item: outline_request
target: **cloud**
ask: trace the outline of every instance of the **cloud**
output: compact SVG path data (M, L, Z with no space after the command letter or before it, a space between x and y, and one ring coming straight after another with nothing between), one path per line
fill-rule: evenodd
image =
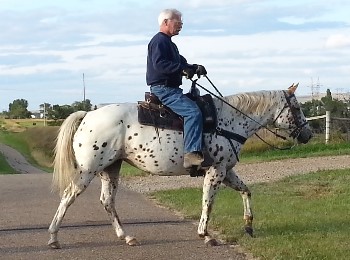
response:
M350 47L350 34L348 35L341 34L337 34L335 35L330 35L327 39L325 45L326 48L331 48L329 49L338 48Z
M311 77L319 77L325 88L329 87L348 88L350 81L349 66L344 58L349 55L349 2L337 0L330 4L323 0L305 2L300 0L288 1L255 0L249 1L210 0L166 1L102 1L93 0L85 1L35 1L30 4L17 0L6 1L0 0L0 109L6 108L8 103L13 101L15 97L28 99L31 108L35 108L44 101L54 104L70 104L82 98L82 74L85 74L88 98L95 104L113 102L135 102L143 97L143 93L148 90L145 81L147 46L149 40L158 30L157 17L160 11L167 7L174 7L183 12L185 23L180 35L173 38L183 55L191 62L206 65L210 78L225 95L250 90L277 89L289 86L292 82L300 82L299 93L308 94ZM190 82L184 80L184 88L186 92ZM205 79L201 79L201 83L206 84Z

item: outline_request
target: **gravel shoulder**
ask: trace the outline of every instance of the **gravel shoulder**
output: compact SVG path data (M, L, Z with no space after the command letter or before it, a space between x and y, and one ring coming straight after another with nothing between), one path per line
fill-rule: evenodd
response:
M318 157L302 158L281 160L269 162L251 163L244 164L239 162L234 168L236 173L242 181L248 184L263 182L275 181L288 176L300 174L304 174L321 170L329 170L350 168L350 155L346 155L342 156L332 156ZM161 176L151 175L146 177L124 178L121 181L122 184L135 191L146 193L161 190L182 188L183 187L196 187L201 188L203 183L203 177L175 176Z

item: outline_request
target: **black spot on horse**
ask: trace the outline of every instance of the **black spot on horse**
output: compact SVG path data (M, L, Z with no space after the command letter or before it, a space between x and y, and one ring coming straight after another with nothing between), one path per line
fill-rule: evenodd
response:
M131 140L132 138L132 136L130 136L129 135L128 140Z
M79 147L83 146L81 145L83 144L79 143Z
M102 145L102 147L106 147L107 146L107 142L104 142Z
M95 150L99 150L99 147L95 144L94 146L93 144L93 149Z

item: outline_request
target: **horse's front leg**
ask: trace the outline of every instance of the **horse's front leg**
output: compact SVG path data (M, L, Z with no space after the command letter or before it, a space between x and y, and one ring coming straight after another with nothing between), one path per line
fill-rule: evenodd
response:
M115 206L115 198L118 186L119 178L119 173L122 161L120 160L105 169L100 174L102 187L101 188L101 194L100 199L101 203L104 207L112 222L112 225L119 239L124 239L128 245L137 245L138 243L135 238L130 236L126 236L124 230L117 214Z
M240 191L243 202L244 212L243 216L245 223L245 231L251 236L253 236L253 226L252 228L253 220L253 215L251 207L251 193L247 186L240 180L236 174L233 169L232 169L227 172L227 173L225 178L223 182L225 185L238 191Z
M205 239L205 244L213 246L218 245L218 243L215 239L210 236L207 230L208 224L209 219L212 208L214 202L215 196L220 187L220 185L224 179L226 175L226 168L221 165L219 166L214 166L210 167L205 176L203 185L202 206L202 212L198 228L198 233L200 237Z

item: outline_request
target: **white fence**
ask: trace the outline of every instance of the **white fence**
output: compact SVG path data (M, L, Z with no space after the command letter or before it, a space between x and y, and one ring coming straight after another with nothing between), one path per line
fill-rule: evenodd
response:
M324 115L318 116L307 118L305 118L309 121L319 119L326 118L325 137L325 143L327 144L329 142L330 134L330 121L331 123L330 111L326 111L326 114Z

